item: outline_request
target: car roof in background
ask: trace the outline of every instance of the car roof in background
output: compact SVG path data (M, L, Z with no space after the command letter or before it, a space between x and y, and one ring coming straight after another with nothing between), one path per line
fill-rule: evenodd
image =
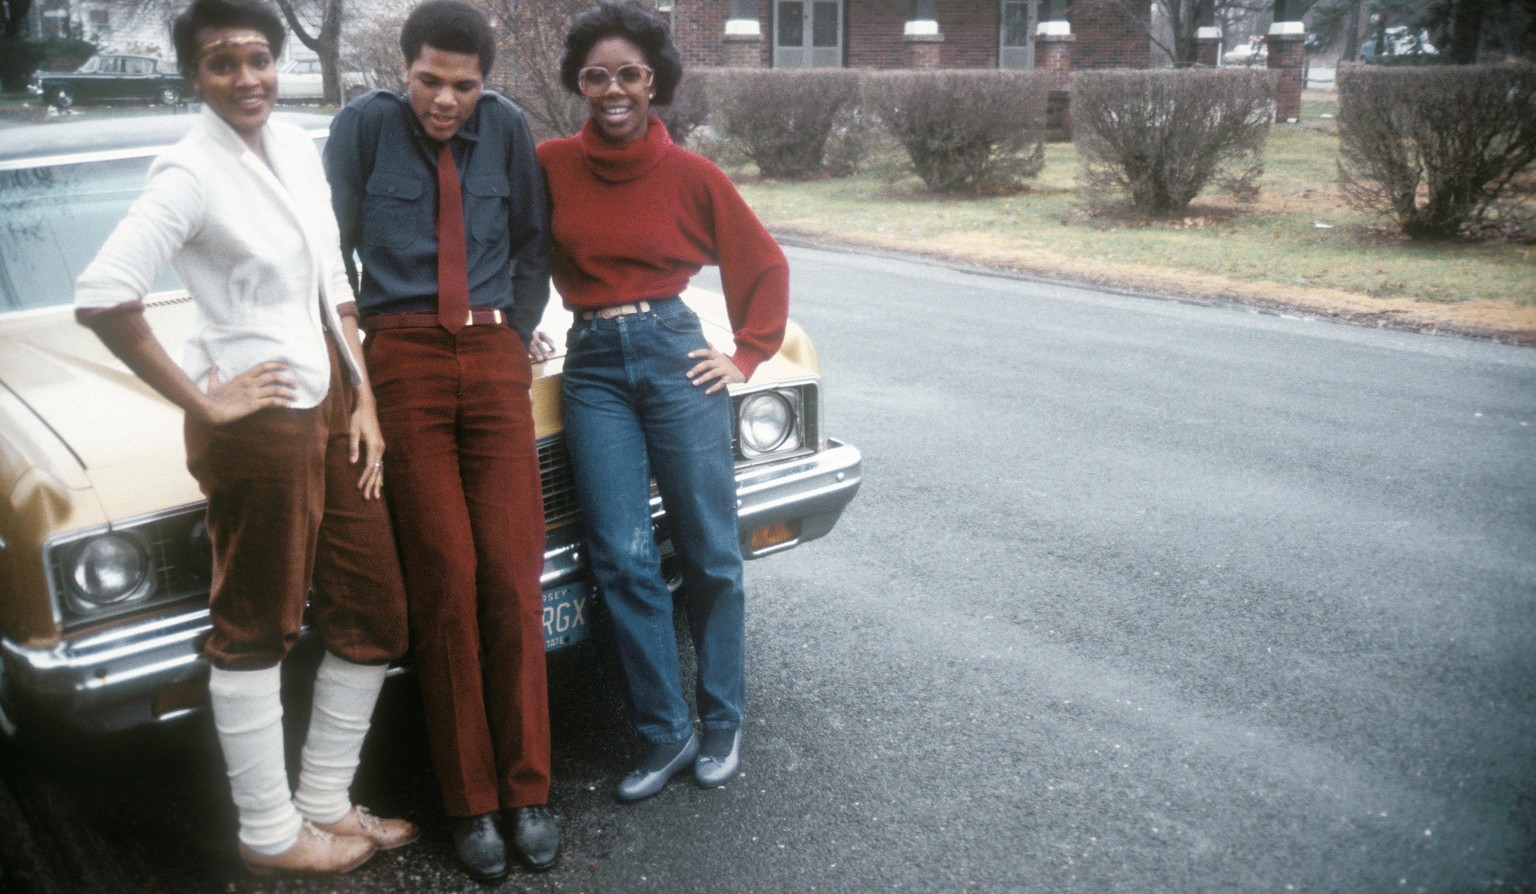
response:
M189 111L146 115L118 116L60 121L0 128L0 169L24 168L71 161L83 161L95 157L129 156L156 153L180 140L198 118L197 105ZM315 113L276 111L273 117L312 132L322 132L328 129L331 116Z

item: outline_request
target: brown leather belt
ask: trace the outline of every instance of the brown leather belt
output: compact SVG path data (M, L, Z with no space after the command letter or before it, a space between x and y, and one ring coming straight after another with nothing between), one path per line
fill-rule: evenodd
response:
M428 328L440 326L436 312L402 312L400 313L380 314L369 317L363 324L364 330L370 332L382 329L407 328ZM501 309L473 309L469 312L466 325L500 325L506 323L506 316Z
M580 320L603 319L609 319L630 314L646 312L652 309L650 301L641 301L636 303L617 305L596 310L584 311L580 313Z

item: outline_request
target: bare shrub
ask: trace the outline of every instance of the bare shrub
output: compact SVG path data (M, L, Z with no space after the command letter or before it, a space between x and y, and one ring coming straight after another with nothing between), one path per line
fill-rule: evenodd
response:
M394 88L400 86L405 65L399 42L404 14L377 16L352 27L342 51L342 65L345 70L361 73L364 83L376 88ZM343 99L349 101L354 96L345 94Z
M1255 199L1263 169L1262 151L1273 115L1278 76L1276 72L1230 69L1137 70L1133 71L1086 71L1073 74L1070 99L1075 143L1083 161L1083 182L1090 200L1101 201L1125 194L1136 209L1153 216L1180 215L1207 184L1216 184L1241 199Z
M864 84L864 107L905 149L913 169L932 192L1006 193L1019 190L1024 179L1036 176L1043 167L1045 118L1051 74L1044 71L929 70L880 72L868 75Z
M1392 217L1409 238L1472 237L1485 230L1492 217L1518 217L1512 197L1518 176L1536 161L1536 66L1527 64L1386 69L1351 67L1339 71L1340 184L1347 198L1357 207Z
M700 68L696 69L685 69L682 79L674 92L671 103L665 106L652 106L650 111L663 121L673 142L681 146L687 146L692 134L707 121L710 108L709 85L712 69Z
M785 179L800 179L823 175L826 145L841 115L857 103L859 88L857 72L842 69L768 70L719 69L711 78L715 119L723 133L734 140L765 177Z
M474 0L495 22L498 39L498 71L492 72L492 83L508 82L507 94L523 109L536 139L570 136L581 127L587 116L587 106L583 99L566 91L559 81L559 59L564 50L564 38L575 16L593 5L594 0L541 0L537 2L518 2L514 0Z

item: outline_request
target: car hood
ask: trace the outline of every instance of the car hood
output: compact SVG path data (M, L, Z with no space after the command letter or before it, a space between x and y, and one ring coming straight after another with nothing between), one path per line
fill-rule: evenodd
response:
M50 429L79 464L79 473L96 493L106 519L119 520L203 500L197 485L185 468L182 412L157 394L109 352L93 332L75 321L70 307L0 317L0 381ZM557 356L535 369L535 428L539 437L557 433L561 427L559 372L563 369L564 336L572 318L554 294L540 326L557 344ZM177 358L193 323L194 309L189 297L172 293L146 299L146 319L173 358ZM753 381L818 375L819 367L814 349L794 322L790 322L782 351L760 367ZM713 292L690 289L685 298L700 314L710 341L723 351L733 350L723 299Z
M33 411L75 457L108 519L120 519L202 499L195 483L185 469L181 411L164 400L108 352L93 332L75 322L70 307L11 317L0 322L0 381ZM191 303L184 300L147 308L147 318L159 337L175 355L191 320Z

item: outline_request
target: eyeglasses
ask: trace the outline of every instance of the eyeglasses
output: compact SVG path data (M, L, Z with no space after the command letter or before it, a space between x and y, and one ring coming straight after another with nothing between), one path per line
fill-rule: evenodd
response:
M586 96L597 97L607 92L611 83L616 80L622 89L629 91L650 87L655 72L649 66L637 64L626 64L621 66L614 73L602 66L588 66L579 70L577 80L580 91Z

